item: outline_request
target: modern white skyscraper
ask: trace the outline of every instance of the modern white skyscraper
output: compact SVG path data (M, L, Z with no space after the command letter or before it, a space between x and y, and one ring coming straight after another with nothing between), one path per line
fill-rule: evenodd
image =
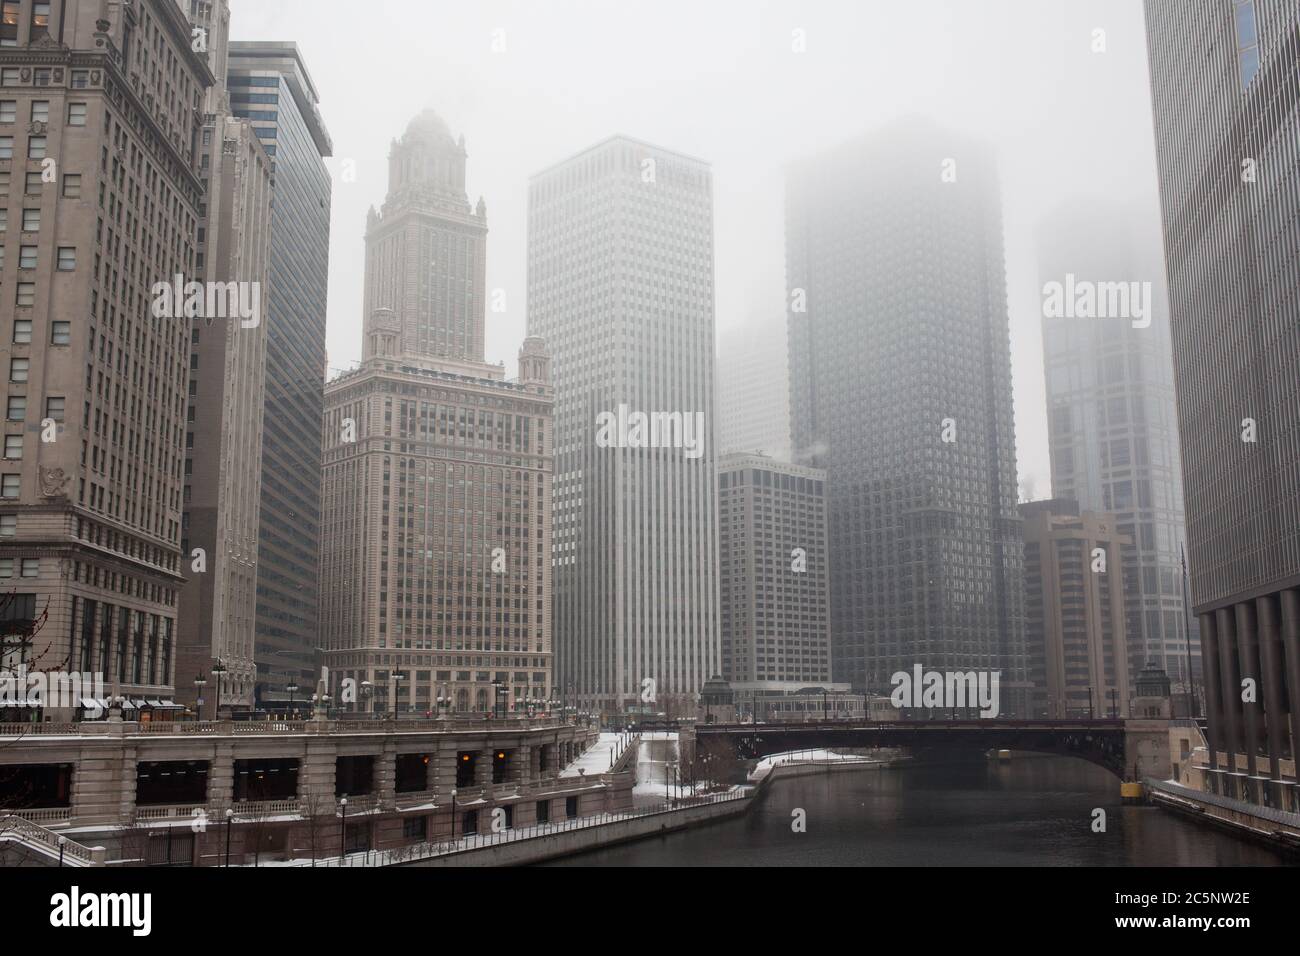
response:
M553 564L557 685L584 706L610 711L634 707L661 710L666 698L694 694L720 667L717 603L717 515L713 434L714 296L711 169L707 163L618 135L534 176L529 185L528 334L544 336L553 353L556 412Z
M722 334L718 359L719 455L759 452L785 461L790 455L789 393L785 330L775 324L770 327L750 325Z

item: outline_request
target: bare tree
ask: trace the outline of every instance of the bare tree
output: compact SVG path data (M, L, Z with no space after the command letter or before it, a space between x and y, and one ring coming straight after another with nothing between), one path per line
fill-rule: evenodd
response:
M308 797L304 806L304 818L305 832L312 865L324 855L333 834L339 825L336 821L338 816L335 800L326 794L318 793Z

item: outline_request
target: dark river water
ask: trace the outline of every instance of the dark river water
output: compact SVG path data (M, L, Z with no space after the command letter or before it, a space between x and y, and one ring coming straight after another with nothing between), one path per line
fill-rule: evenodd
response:
M1278 865L1289 863L1282 855L1147 806L1124 806L1119 799L1117 779L1099 767L1072 758L1026 757L1002 764L956 758L950 762L917 764L898 769L822 774L773 782L758 806L742 817L576 856L550 864L577 866L1092 866L1096 865L1191 866ZM1090 829L1094 807L1106 810L1106 833L1095 833ZM792 811L806 811L806 833L792 833Z

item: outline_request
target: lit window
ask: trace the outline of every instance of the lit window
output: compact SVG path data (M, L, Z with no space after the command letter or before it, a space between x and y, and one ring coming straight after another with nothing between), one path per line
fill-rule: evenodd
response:
M33 41L41 37L48 36L50 17L50 3L39 0L33 4L32 13L31 38Z
M0 47L16 47L18 43L18 29L20 13L18 0L7 0L3 3L0 15Z

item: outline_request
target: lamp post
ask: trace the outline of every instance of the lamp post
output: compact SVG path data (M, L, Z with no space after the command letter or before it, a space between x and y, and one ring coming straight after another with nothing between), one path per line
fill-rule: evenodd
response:
M215 700L214 719L219 719L219 714L221 698L221 686L222 680L227 671L227 667L219 657L211 670L215 679L216 695Z
M225 809L225 817L227 825L227 834L225 852L225 866L229 868L231 839L231 830L234 813L232 808Z
M290 704L289 708L291 718L294 713L294 696L300 688L296 681L292 679L286 687L290 695Z
M64 863L64 857L65 847L67 840L66 836L61 835L58 837L59 857L58 867L63 867Z
M393 688L392 692L393 700L393 719L396 720L398 713L398 695L400 687L400 681L404 679L405 675L400 669L394 669L391 675L391 681Z
M206 680L200 672L194 679L193 683L196 689L196 712L198 719L202 719L201 710L203 689L206 684Z
M360 685L361 695L363 702L363 706L364 710L367 714L371 714L370 702L373 692L373 684L368 680L363 680Z
M456 837L456 809L457 791L454 787L450 792L451 798L451 842L455 843Z
M341 815L340 838L340 859L341 865L346 853L346 813L348 802L347 798L343 797L340 801Z

